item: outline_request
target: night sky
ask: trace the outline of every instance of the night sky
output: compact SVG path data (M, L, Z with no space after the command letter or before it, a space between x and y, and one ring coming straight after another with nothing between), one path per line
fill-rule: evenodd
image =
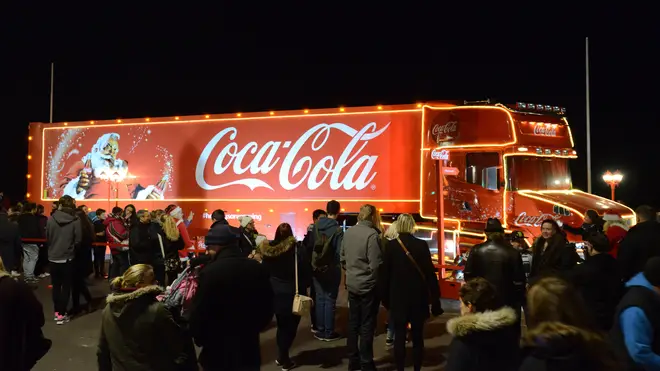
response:
M420 20L400 14L401 21L345 12L341 17L321 17L318 8L305 15L274 9L225 9L218 12L175 9L156 15L149 9L100 11L84 17L58 9L26 10L26 18L10 19L7 28L11 53L3 53L2 84L5 138L0 150L5 169L0 187L14 199L24 196L28 122L49 122L50 61L55 61L54 121L70 121L331 107L410 103L423 101L491 99L505 104L519 101L565 106L579 156L571 165L574 187L586 190L585 79L584 38L589 31L560 34L556 39L504 38L485 33L478 37L466 34L465 26L447 31L437 28L444 18L416 13ZM657 94L658 38L642 37L590 35L591 61L591 101L593 192L607 198L610 192L600 177L606 169L623 171L625 177L616 197L633 207L646 202L660 207L660 196L656 183L660 163L657 134L659 125Z

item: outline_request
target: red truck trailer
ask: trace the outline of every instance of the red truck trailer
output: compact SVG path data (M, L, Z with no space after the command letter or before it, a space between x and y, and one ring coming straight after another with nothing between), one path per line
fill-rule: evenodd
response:
M573 188L568 162L577 157L569 125L561 108L534 104L503 105L482 103L459 105L443 103L209 115L30 124L29 134L28 199L47 204L67 193L92 209L132 203L138 208L156 209L173 203L196 213L190 234L203 236L211 223L209 214L216 209L225 209L229 222L241 215L252 215L260 232L271 237L279 223L288 222L299 239L304 235L314 209L323 208L328 200L335 199L341 202L343 213L356 213L362 204L372 203L387 217L403 213L415 214L420 224L419 236L428 239L432 248L437 250L436 232L438 184L443 184L445 245L438 253L439 259L451 263L457 254L484 239L482 231L488 217L500 218L508 231L521 230L531 239L539 234L540 223L548 217L575 226L581 224L585 210L617 211L631 224L635 223L633 211L624 205ZM442 161L443 174L439 180L434 154L441 150L448 151L448 158Z

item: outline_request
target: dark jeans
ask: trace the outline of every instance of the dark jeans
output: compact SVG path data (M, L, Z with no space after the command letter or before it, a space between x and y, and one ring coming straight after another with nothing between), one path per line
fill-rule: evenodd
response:
M341 278L341 272L339 267L336 267L336 270L328 271L319 276L314 277L313 283L315 294L315 327L321 336L331 336L335 331L335 320L336 304Z
M95 275L101 277L105 275L105 262L106 246L93 246L94 262L94 269Z
M297 333L297 329L301 319L301 317L293 314L294 313L288 313L284 314L275 314L277 325L276 340L278 348L278 360L283 366L290 362L289 352Z
M311 314L310 317L312 328L314 331L318 331L317 323L316 318L317 317L316 310L316 304L317 296L315 286L313 283L310 287L310 296L314 301L312 304Z
M67 308L71 292L71 288L73 281L73 271L74 269L72 260L65 263L56 263L50 262L52 290L52 297L54 305L54 311L62 316L67 312Z
M91 304L92 298L88 287L85 281L85 276L82 274L77 274L77 271L73 278L72 287L72 301L74 310L76 311L80 310L80 296L82 295L88 305Z
M413 348L413 358L414 370L421 370L424 351L424 336L423 338L424 320L421 315L419 316L411 316L409 320L401 321L394 321L394 350L396 367L398 371L402 371L405 367L406 347L407 326L410 322L411 330L411 337Z
M109 280L112 280L117 277L122 276L127 269L129 268L130 264L129 259L129 255L128 251L123 251L112 255L112 262L110 268Z
M364 371L376 370L373 358L373 343L377 318L379 307L379 301L376 293L376 289L372 289L372 291L363 295L358 295L349 292L349 325L347 343L349 358L349 369L355 369L359 367ZM405 341L405 335L401 338Z

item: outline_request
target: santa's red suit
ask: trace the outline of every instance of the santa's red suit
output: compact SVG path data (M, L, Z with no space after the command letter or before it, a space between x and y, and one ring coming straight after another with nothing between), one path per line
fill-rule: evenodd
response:
M618 254L618 250L621 242L626 235L629 227L625 223L619 214L615 213L605 213L603 219L605 222L604 228L611 247L609 254L616 258Z
M180 258L187 259L188 257L189 248L193 247L193 243L189 236L186 225L183 220L184 217L182 209L177 206L174 208L169 210L167 209L165 210L175 221L182 240L184 243L184 249L179 251Z

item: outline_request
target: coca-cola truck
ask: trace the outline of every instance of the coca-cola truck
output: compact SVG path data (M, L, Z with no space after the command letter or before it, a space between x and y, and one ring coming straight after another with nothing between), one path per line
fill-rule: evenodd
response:
M67 193L92 209L134 204L138 209L164 208L169 204L179 204L186 212L195 211L190 234L203 236L210 225L212 210L223 209L232 225L240 215L252 215L259 232L271 238L279 223L289 223L299 239L305 234L314 209L324 209L328 200L339 200L345 215L354 215L364 203L375 204L388 222L399 213L413 213L419 221L419 236L428 240L435 251L438 184L443 184L444 206L445 248L438 254L451 263L460 251L484 239L483 228L487 218L500 218L508 231L521 230L531 239L538 235L541 221L550 218L575 226L581 225L585 210L618 211L630 224L634 223L634 212L624 205L572 188L569 161L577 157L569 126L561 108L531 104L505 105L428 103L424 104L170 117L30 124L29 135L28 199L47 205ZM447 159L435 160L438 150L448 151ZM437 168L440 164L443 174L439 180Z

